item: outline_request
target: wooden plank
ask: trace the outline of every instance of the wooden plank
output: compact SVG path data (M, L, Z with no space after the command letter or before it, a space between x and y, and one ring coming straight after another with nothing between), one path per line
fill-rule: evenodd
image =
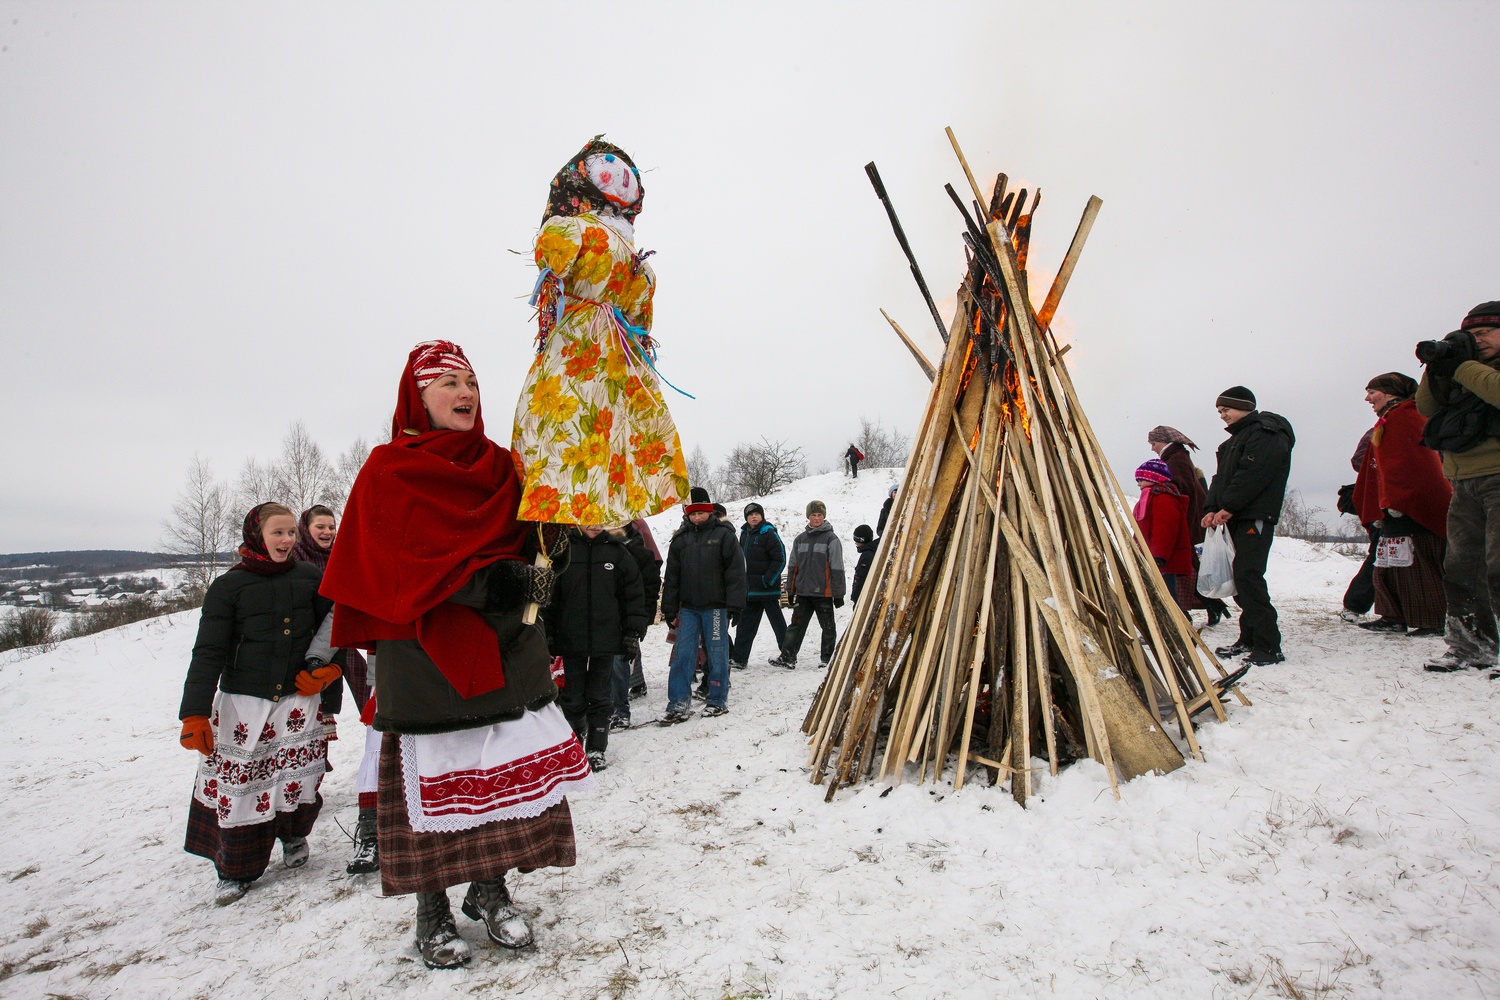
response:
M936 379L936 369L916 344L905 332L901 327L885 310L881 309L881 313L910 352L929 381Z

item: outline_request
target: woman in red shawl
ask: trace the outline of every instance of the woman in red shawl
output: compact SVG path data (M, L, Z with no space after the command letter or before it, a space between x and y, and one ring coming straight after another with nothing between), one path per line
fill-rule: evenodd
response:
M417 894L416 944L429 968L457 967L471 958L449 911L448 886L470 882L462 912L484 923L491 941L513 949L532 944L531 928L512 902L504 879L507 870L574 865L574 837L566 794L593 782L583 751L558 707L543 629L521 621L528 599L545 604L552 573L528 566L527 527L516 519L521 486L511 454L485 437L477 378L460 348L447 341L417 344L402 374L390 443L374 448L353 484L321 590L334 601L333 644L376 650L374 727L383 733L378 778L378 836L382 885L385 895Z
M1440 456L1421 443L1426 420L1417 412L1413 398L1418 383L1402 373L1391 371L1368 382L1365 398L1379 418L1372 432L1355 486L1354 503L1363 524L1380 523L1380 548L1374 571L1377 619L1359 626L1376 632L1397 632L1414 636L1443 636L1446 607L1442 576L1448 508L1453 487L1443 475Z

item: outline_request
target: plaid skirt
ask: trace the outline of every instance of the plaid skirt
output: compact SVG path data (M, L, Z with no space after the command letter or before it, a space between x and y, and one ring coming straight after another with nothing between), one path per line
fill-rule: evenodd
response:
M271 813L271 818L261 823L220 828L216 810L208 808L196 796L191 800L184 848L187 852L213 861L220 878L248 882L253 881L262 875L267 867L277 839L306 838L311 832L324 800L317 794L315 802L302 804L292 811Z
M1446 613L1446 600L1443 582L1443 565L1446 539L1420 528L1412 532L1414 559L1411 567L1374 567L1375 610L1379 615L1415 628L1444 628Z
M570 810L566 799L532 818L499 821L456 832L417 832L411 828L405 796L399 734L384 733L379 759L377 824L383 894L392 895L440 891L461 883L498 878L514 868L570 867L575 864L575 842Z

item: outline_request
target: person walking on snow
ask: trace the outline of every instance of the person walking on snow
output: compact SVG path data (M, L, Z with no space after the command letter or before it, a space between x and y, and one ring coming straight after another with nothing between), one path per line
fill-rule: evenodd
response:
M1284 661L1276 611L1270 600L1265 573L1275 525L1281 514L1295 439L1291 425L1284 417L1257 409L1255 395L1245 386L1234 386L1220 394L1215 405L1230 437L1217 450L1218 467L1205 499L1203 528L1227 525L1235 548L1233 579L1236 589L1235 601L1241 609L1239 638L1232 644L1215 650L1224 659L1248 654L1244 662L1255 667Z
M1444 338L1451 350L1429 360L1415 397L1417 411L1428 419L1423 444L1441 453L1443 472L1454 488L1447 514L1447 546L1443 567L1446 608L1446 652L1423 665L1427 671L1445 672L1494 666L1497 653L1496 616L1500 611L1500 370L1500 300L1477 305L1463 320L1460 329Z
M746 600L745 561L732 526L713 516L713 505L705 489L693 486L685 512L685 522L669 543L662 588L662 614L669 623L675 622L676 634L669 673L667 706L660 723L666 726L688 720L692 685L700 645L707 647L708 685L704 718L726 715L729 689L729 629L737 623Z
M219 880L214 901L221 906L240 900L265 870L277 840L281 840L283 865L291 870L305 865L310 855L307 840L323 803L319 788L327 767L327 736L341 696L341 669L329 664L329 600L318 595L321 574L315 566L291 559L298 520L286 506L265 502L251 509L243 520L241 560L211 584L206 593L179 712L182 746L203 754L189 807L185 851L214 861Z
M864 455L852 442L845 454L848 471L853 478L858 478L858 463L864 459Z
M752 501L744 509L745 522L740 531L740 546L745 559L747 590L745 610L739 621L730 660L731 668L745 669L763 613L769 622L779 651L785 642L787 624L780 603L782 574L786 561L786 550L774 525L765 520L763 506Z
M792 619L781 654L769 662L773 665L794 669L804 636L812 617L816 615L821 631L820 667L826 667L833 653L836 641L834 609L843 605L845 590L845 574L841 543L832 525L826 519L826 504L814 499L806 508L808 526L795 540L788 558L786 589L795 601Z

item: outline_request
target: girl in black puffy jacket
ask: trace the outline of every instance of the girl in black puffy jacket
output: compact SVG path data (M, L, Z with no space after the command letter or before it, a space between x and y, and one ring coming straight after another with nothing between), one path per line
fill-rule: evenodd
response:
M203 755L190 807L185 850L214 861L220 880L215 902L224 905L239 899L265 870L278 838L287 868L301 867L310 857L306 841L323 802L318 790L327 766L327 734L338 706L341 670L328 664L328 600L317 594L322 574L315 566L289 558L297 538L296 517L281 504L265 503L251 510L244 521L241 561L208 587L180 708L182 745Z

